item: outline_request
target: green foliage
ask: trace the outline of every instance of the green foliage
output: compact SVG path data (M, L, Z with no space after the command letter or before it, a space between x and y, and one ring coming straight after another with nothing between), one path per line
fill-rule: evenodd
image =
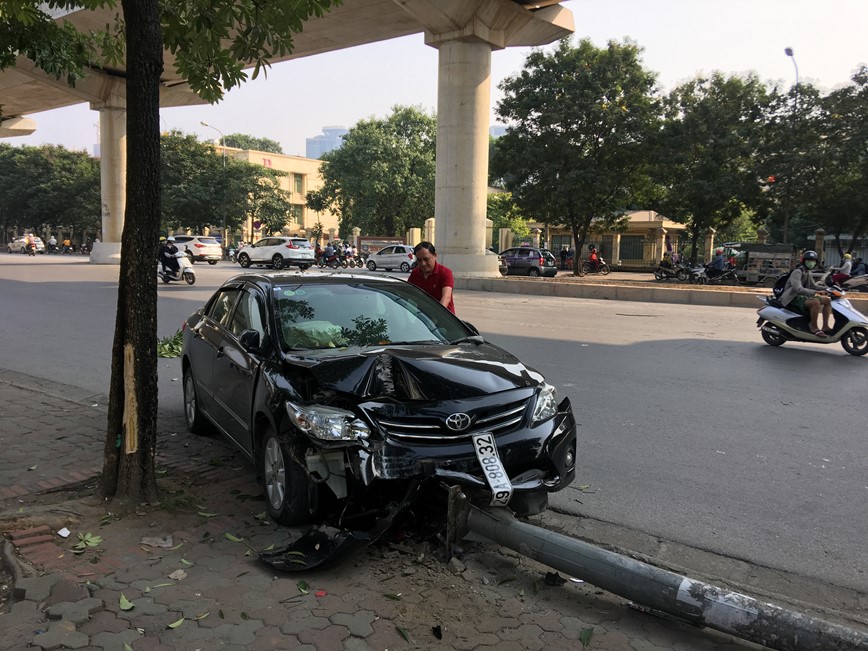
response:
M742 77L725 77L718 73L706 78L697 78L676 88L665 100L663 126L655 142L653 174L660 187L659 195L652 206L668 218L689 225L694 252L709 227L723 229L744 214L746 206L758 206L761 201L756 155L764 122L763 111L767 100L765 88L755 76Z
M516 238L525 238L531 233L526 220L521 210L514 202L511 193L503 192L501 193L490 193L487 197L487 218L492 221L493 241L486 244L491 245L497 241L498 230L504 228L511 229Z
M808 142L808 147L800 147L814 164L804 180L803 209L799 215L803 221L803 234L812 235L815 228L820 227L835 236L839 252L853 249L857 240L868 233L868 120L868 66L863 65L854 73L851 84L836 90L820 100L814 110L809 112L810 105L801 100L795 128L799 135L806 132L814 136ZM850 236L849 240L843 241L844 234Z
M117 37L122 33L122 24L117 20L105 30L87 33L79 32L71 23L54 21L46 12L48 4L53 8L62 9L74 8L91 9L116 6L116 0L55 0L49 4L32 0L4 0L0 9L0 70L14 66L18 56L22 55L35 63L37 67L56 79L63 78L71 85L86 74L88 68L98 62L105 64L118 64L122 59L125 39Z
M322 171L324 184L320 191L308 193L307 206L318 213L327 210L339 216L341 237L346 237L352 227L357 225L365 233L391 236L401 235L410 227L421 227L426 219L434 215L434 194L436 119L413 107L395 107L391 115L384 120L374 119L359 121L344 137L342 146L324 155Z
M0 226L4 229L35 229L44 223L55 233L58 226L69 227L76 233L85 231L98 232L101 224L99 162L83 152L71 151L59 146L17 147L0 144Z
M305 20L323 15L328 9L341 4L341 0L164 0L160 3L160 24L164 46L174 57L177 70L199 96L211 103L219 101L226 91L239 85L249 77L244 68L253 68L253 80L269 67L269 60L292 52L294 34L301 31ZM86 33L80 32L70 23L54 21L46 12L47 6L37 0L4 0L0 15L0 69L13 66L18 55L22 54L36 63L37 67L58 79L65 77L70 84L82 76L94 62L117 65L122 63L125 45L124 22L119 16L105 29ZM119 4L116 0L52 0L51 8L114 8Z
M282 146L276 141L266 138L260 138L238 133L226 135L224 141L226 146L246 150L252 150L283 154Z
M210 144L200 142L195 136L174 131L163 136L161 142L162 228L187 229L197 233L204 232L204 227L221 228L224 222L230 231L236 230L248 214L266 223L270 230L280 231L285 224L290 207L289 194L280 189L278 179L286 173L218 155Z
M181 330L179 330L173 335L165 337L157 342L157 356L163 358L171 358L180 356L183 345L183 334Z
M646 143L655 126L657 114L653 96L654 75L643 68L639 60L640 48L628 41L624 43L610 42L606 48L598 48L585 38L575 48L564 38L554 52L534 51L526 58L524 70L501 83L504 96L497 107L498 117L511 125L504 136L497 139L492 163L494 176L502 179L523 211L546 223L570 226L577 250L582 246L593 221L613 221L632 203L637 189L644 181L648 149Z

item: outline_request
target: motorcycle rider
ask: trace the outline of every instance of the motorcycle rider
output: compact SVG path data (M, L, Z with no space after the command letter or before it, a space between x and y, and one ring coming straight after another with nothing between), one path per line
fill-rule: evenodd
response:
M589 253L588 260L592 271L599 271L599 256L597 253L596 246L592 243L589 247Z
M843 256L843 261L841 266L836 273L832 274L831 279L836 284L842 284L851 277L852 261L852 255L846 252Z
M852 270L852 276L857 276L866 274L866 266L861 257L855 258L854 264Z
M327 264L334 259L336 254L335 248L330 241L325 248L323 252L323 261Z
M821 338L825 338L831 330L830 323L831 311L831 300L822 287L816 284L811 275L811 270L816 267L818 260L818 254L812 250L808 250L803 253L800 264L793 269L779 301L788 309L795 312L804 314L809 317L811 330L814 335ZM823 328L819 327L819 316L822 310Z
M179 270L179 264L177 260L174 256L178 251L178 250L174 243L175 242L174 237L170 236L160 245L159 258L165 273L167 271L174 275L177 275Z
M57 251L57 241L54 235L52 234L49 239L48 242L48 246L49 252L53 253Z
M714 278L724 273L726 266L726 261L723 255L723 249L717 249L712 260L706 268L706 273L709 278Z

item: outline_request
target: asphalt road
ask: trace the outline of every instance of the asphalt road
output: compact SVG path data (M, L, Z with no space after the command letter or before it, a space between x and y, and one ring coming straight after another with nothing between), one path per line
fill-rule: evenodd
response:
M579 426L579 471L575 485L553 497L552 506L564 512L584 515L706 550L868 593L868 442L863 392L854 388L868 380L868 358L854 358L837 346L798 344L775 349L763 344L755 327L755 312L749 309L551 298L523 295L458 292L455 309L490 339L541 370L572 402ZM81 256L28 257L0 254L0 367L79 387L100 395L108 392L118 267L94 266ZM218 284L241 269L223 261L215 266L196 264L197 284L159 285L158 336L174 334L186 316L203 303ZM160 360L160 412L179 412L182 404L178 360Z

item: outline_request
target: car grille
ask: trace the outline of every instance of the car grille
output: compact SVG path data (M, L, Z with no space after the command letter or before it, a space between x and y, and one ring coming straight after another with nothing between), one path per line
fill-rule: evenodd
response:
M466 412L471 418L471 425L466 431L455 432L446 428L444 417L424 415L381 418L374 416L375 422L387 437L399 441L437 443L449 443L467 440L475 433L491 432L497 435L514 430L523 419L529 401L526 399L506 404Z

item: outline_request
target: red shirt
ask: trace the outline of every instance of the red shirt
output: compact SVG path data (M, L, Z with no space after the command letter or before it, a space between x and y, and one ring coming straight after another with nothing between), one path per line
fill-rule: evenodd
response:
M433 297L439 302L442 296L443 287L450 287L454 289L454 279L453 274L450 269L435 262L432 272L428 278L424 277L421 270L418 266L412 270L407 281L420 288ZM451 297L448 306L449 311L455 314L455 310L453 301Z

